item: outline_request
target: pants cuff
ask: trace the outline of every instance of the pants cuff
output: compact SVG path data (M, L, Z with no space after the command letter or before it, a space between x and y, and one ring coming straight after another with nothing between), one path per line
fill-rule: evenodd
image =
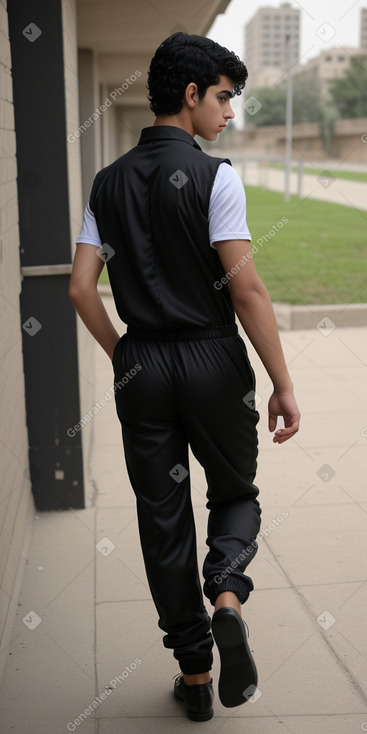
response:
M205 582L204 587L204 593L210 601L213 607L215 604L216 598L222 593L226 591L230 591L236 594L241 604L245 603L248 598L250 593L253 589L253 585L248 578L239 579L238 577L229 575L227 578L221 579L221 583L219 583L214 580Z
M178 661L182 672L188 675L193 674L197 674L206 672L212 669L213 661L213 654L209 652L205 657L195 658L186 657L180 658L174 654L174 656Z

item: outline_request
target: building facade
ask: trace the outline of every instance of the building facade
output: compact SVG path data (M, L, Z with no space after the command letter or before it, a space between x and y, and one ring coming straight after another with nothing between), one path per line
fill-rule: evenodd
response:
M300 78L309 80L310 84L317 84L320 91L320 99L323 104L329 99L329 92L330 84L335 80L343 77L352 57L365 54L367 50L357 47L332 47L322 51L315 57L311 59L305 64L299 64L294 67L293 72L295 85Z
M300 53L300 10L292 7L290 3L284 3L278 7L266 7L260 8L249 22L245 25L245 57L249 75L247 89L254 89L279 83L286 71L298 61Z

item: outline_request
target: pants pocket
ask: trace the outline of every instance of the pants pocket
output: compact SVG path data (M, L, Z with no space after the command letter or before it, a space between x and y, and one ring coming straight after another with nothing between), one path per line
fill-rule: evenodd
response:
M249 380L252 390L256 391L256 377L250 361L245 343L240 335L235 336L236 343L240 349L245 369L245 372Z
M118 366L120 365L121 361L121 357L122 341L125 335L125 333L119 340L116 345L112 356L112 364L115 375L116 374Z

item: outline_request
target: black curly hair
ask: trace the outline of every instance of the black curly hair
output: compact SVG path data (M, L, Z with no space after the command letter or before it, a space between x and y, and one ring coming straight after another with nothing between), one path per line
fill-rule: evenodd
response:
M219 75L228 76L234 84L233 94L240 95L245 85L248 75L247 68L235 53L208 38L181 32L177 32L166 39L158 48L152 60L148 74L148 83L150 107L155 115L164 114L173 115L178 113L182 108L185 90L188 84L192 82L197 83L199 99L203 99L208 87L219 83Z

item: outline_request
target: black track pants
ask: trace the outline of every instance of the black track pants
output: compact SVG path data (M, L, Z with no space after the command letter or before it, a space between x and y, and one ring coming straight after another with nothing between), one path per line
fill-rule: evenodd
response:
M210 619L204 606L197 562L195 526L191 501L188 444L205 471L208 487L208 552L203 567L204 593L213 605L218 594L231 589L243 604L253 588L252 580L242 572L256 554L261 511L257 499L258 489L253 483L256 471L258 414L252 402L255 381L244 342L238 334L236 324L191 332L151 332L130 327L117 345L113 356L116 406L122 429L127 470L136 497L140 538L149 585L159 616L159 627L166 632L163 640L165 647L172 648L182 671L188 674L203 672L211 669L213 640L210 630Z

